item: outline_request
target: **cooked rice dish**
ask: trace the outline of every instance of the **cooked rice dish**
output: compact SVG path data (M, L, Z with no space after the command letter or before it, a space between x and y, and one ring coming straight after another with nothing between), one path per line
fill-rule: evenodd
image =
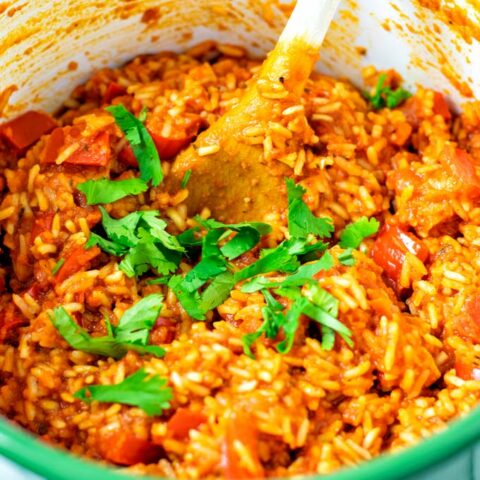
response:
M467 103L459 116L449 110L444 94L419 87L413 95L402 89L399 75L368 68L363 71L367 94L345 81L314 73L299 100L283 88L282 78L259 91L273 102L269 117L238 132L244 143L262 149L266 175L277 165L288 173L279 196L288 198L288 210L237 224L227 217L215 219L208 207L188 213L189 178L196 170L188 170L175 193L165 188L174 158L222 115L236 105L262 65L239 47L205 42L182 54L163 53L139 57L121 68L101 70L76 89L55 118L41 112L28 112L0 126L2 262L0 272L0 412L44 441L84 457L130 469L138 473L184 479L286 477L311 473L326 474L417 443L477 406L480 389L480 102ZM198 148L197 155L207 157L221 149L220 144ZM255 193L255 181L237 202L247 204Z

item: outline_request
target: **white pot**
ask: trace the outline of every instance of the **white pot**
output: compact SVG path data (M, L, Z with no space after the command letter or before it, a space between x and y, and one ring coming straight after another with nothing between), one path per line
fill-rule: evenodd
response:
M4 118L12 117L24 110L38 108L53 112L69 94L73 87L87 79L92 71L107 66L119 65L137 55L165 50L180 51L204 39L217 39L222 42L245 45L253 55L263 55L271 48L286 19L285 14L268 0L11 0L0 4L0 107L10 91L16 88L3 111ZM395 68L404 78L409 89L421 84L447 93L452 103L457 105L471 93L480 97L480 43L458 33L465 28L450 25L438 15L411 0L344 0L324 44L319 69L332 75L346 77L360 85L360 68L372 64L379 68ZM466 7L466 16L474 23L480 24L475 0L445 1ZM358 46L366 49L366 55L360 55Z

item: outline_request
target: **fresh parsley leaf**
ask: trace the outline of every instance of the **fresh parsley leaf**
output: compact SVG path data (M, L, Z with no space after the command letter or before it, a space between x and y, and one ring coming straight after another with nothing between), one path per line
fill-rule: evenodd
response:
M163 296L159 294L150 294L139 301L133 306L124 312L117 327L112 327L114 336L117 341L124 342L130 342L142 345L147 345L150 332L160 314L163 303Z
M148 189L148 185L142 179L136 178L121 180L115 180L115 181L104 178L95 180L91 179L77 185L78 190L85 194L88 205L106 204L114 202L129 195L135 195L144 192Z
M349 346L354 346L351 337L352 333L347 327L336 318L332 315L322 308L317 306L310 302L304 307L303 313L312 319L338 333L345 341Z
M118 359L122 357L130 350L136 351L140 354L151 354L160 357L164 355L164 349L158 346L148 345L128 340L124 340L116 338L113 333L113 328L107 321L107 335L99 337L93 337L75 322L63 307L56 307L50 317L51 321L57 330L72 348L93 354L111 357ZM118 330L122 320L120 320Z
M328 292L315 283L311 283L305 293L305 297L309 300L316 305L320 307L335 317L339 316L338 315L338 311L339 301L333 296Z
M199 247L202 245L202 239L199 233L200 228L196 227L188 229L183 232L176 237L181 246L187 249L191 249Z
M288 353L292 348L296 332L298 328L299 324L299 319L303 312L307 304L307 300L304 298L300 298L295 300L285 316L285 320L282 326L285 335L285 339L279 343L276 347L279 353L284 354Z
M53 275L56 275L65 262L65 260L66 259L62 258L58 260L54 266L51 271Z
M163 246L168 249L180 252L184 252L185 250L176 237L166 232L167 223L158 217L159 213L158 211L141 211L140 224L144 226L154 238L160 241Z
M232 260L240 256L255 247L260 242L260 234L258 230L249 226L239 228L235 236L224 245L220 249L223 255L230 260Z
M352 248L348 248L342 252L338 254L338 259L341 264L347 266L352 266L356 263L355 259L353 255L353 250Z
M102 215L102 225L106 233L110 240L125 247L133 247L138 243L138 239L135 233L138 224L142 216L142 212L139 211L131 213L120 219L113 219L103 207L99 207Z
M346 226L342 233L341 231L339 245L343 248L358 248L364 239L378 232L380 223L374 218L361 217L360 219Z
M300 266L296 272L288 276L283 281L273 282L264 276L257 277L246 283L242 286L241 291L246 293L250 293L267 288L301 286L312 281L314 276L321 270L328 270L333 267L333 260L331 254L326 251L320 260Z
M142 122L126 109L122 104L110 106L105 108L115 119L116 123L125 135L139 164L140 174L140 178L146 182L151 181L153 186L158 186L163 179L163 174L159 156L153 140L147 129Z
M142 228L139 228L136 245L130 248L118 266L128 277L140 276L152 268L160 275L167 275L174 272L177 268L181 258L181 254L177 251L172 251L165 248L160 244L155 242L155 238L149 232Z
M170 400L173 398L172 389L166 386L167 380L162 378L157 375L150 375L142 368L135 373L125 378L122 382L112 385L97 385L84 387L75 393L74 397L88 403L93 401L119 403L138 407L145 411L150 416L162 414L163 410L170 408Z
M292 179L287 178L286 181L288 201L288 227L290 235L294 237L306 238L310 235L316 235L322 238L328 238L332 235L334 228L332 219L327 217L321 218L315 217L303 200L303 196L307 191L300 185L296 185Z
M201 299L198 291L191 292L186 290L182 285L184 278L180 275L175 275L170 278L168 285L172 290L185 311L193 318L201 321L206 319L205 313L200 307L200 303Z
M186 188L192 173L192 169L188 169L185 173L181 181L181 187L182 189Z
M187 273L182 282L182 288L189 292L193 292L201 287L209 280L228 270L225 260L221 257L209 256L204 258Z
M212 310L222 304L228 297L232 289L235 285L234 275L229 272L224 272L215 277L209 286L205 289L201 295L200 301L198 306L201 311L206 312Z
M250 278L260 274L276 271L283 272L294 272L299 268L300 264L296 256L291 254L286 246L282 244L280 245L258 260L239 271L235 273L235 278L236 282Z
M235 224L226 224L213 219L202 219L199 215L195 216L195 221L200 225L207 230L213 230L217 229L237 231L246 227L249 227L258 231L261 236L268 234L272 231L272 227L266 223L258 222L246 222Z
M128 248L118 243L113 242L98 235L93 232L91 232L88 240L85 245L85 248L88 249L98 245L102 250L112 255L117 256L121 256L125 254Z
M402 103L402 102L411 97L411 93L400 87L393 91L390 86L384 86L387 76L384 72L379 77L372 95L367 92L364 95L371 104L374 109L379 109L387 107L391 109L396 107Z

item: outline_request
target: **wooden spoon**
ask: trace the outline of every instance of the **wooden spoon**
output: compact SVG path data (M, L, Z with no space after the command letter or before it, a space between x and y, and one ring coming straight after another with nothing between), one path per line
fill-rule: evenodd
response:
M243 132L250 127L257 127L271 120L273 107L288 97L289 102L296 97L298 102L317 59L319 50L340 0L299 0L276 46L264 62L256 80L247 90L237 106L229 111L198 136L195 142L177 157L166 180L167 190L173 193L177 192L186 172L192 170L188 186L189 195L186 201L189 216L198 213L207 206L215 219L231 222L272 219L272 215L281 215L287 208L284 180L285 176L291 175L291 169L279 161L265 161L263 145L247 145Z

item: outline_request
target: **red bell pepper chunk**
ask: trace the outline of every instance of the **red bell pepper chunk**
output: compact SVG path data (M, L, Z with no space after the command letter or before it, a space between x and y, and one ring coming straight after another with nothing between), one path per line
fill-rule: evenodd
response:
M194 136L178 138L168 138L153 133L148 129L149 132L155 145L160 158L163 159L170 159L174 157L185 147L191 142ZM120 152L119 156L119 160L127 166L138 167L138 162L130 145L126 145Z
M66 279L86 267L89 262L100 254L101 250L96 246L86 250L81 246L70 251L63 264L60 268L55 276L55 281L57 284L62 283Z
M423 262L425 262L429 254L428 250L418 238L403 227L398 225L391 225L385 224L380 231L375 241L372 251L372 258L384 271L388 278L398 286L401 272L407 251L416 256Z
M198 428L201 424L206 422L207 417L200 412L196 412L186 408L179 408L169 420L167 424L167 437L176 439L177 440L183 440L187 438L190 430Z
M107 460L116 464L128 466L134 465L138 463L148 464L157 462L162 457L163 449L149 441L136 436L131 432L123 430L117 431L110 435L102 436L99 443L99 449L103 457Z
M106 166L110 160L111 156L110 138L108 132L103 131L95 134L89 137L82 137L75 127L66 127L56 129L53 131L45 147L41 161L45 164L55 164L62 150L76 143L79 145L62 163L66 164L88 166Z
M442 158L449 168L454 176L458 181L458 189L466 196L470 198L478 198L480 195L480 178L477 174L475 162L474 158L465 151L459 148L450 147L445 148L444 153Z
M114 98L118 97L119 96L125 95L127 92L126 88L122 86L115 82L110 82L107 87L105 93L103 97L103 103L106 104L110 104Z
M45 113L36 111L28 111L14 119L1 125L0 126L0 137L7 141L10 145L18 151L18 153L23 152L40 139L40 137L52 131L57 125L54 119L49 115Z
M440 115L447 121L451 121L452 115L450 111L444 95L439 92L434 92L434 99L433 112L438 115Z
M231 414L230 418L228 419L225 439L222 451L222 462L224 469L224 477L228 480L260 478L264 478L264 469L260 462L258 455L258 430L252 415L239 411ZM250 458L247 462L242 459L241 454L236 446L236 442L240 442L246 449Z
M480 367L470 363L464 362L460 360L457 360L454 366L457 376L465 380L472 380L480 381Z
M49 212L40 212L36 214L31 232L30 240L32 244L36 237L46 231L50 231L52 224L54 216L54 212L47 211Z
M480 343L480 295L473 295L468 297L467 297L464 303L462 312L461 312L453 318L453 332L465 340L475 343Z

